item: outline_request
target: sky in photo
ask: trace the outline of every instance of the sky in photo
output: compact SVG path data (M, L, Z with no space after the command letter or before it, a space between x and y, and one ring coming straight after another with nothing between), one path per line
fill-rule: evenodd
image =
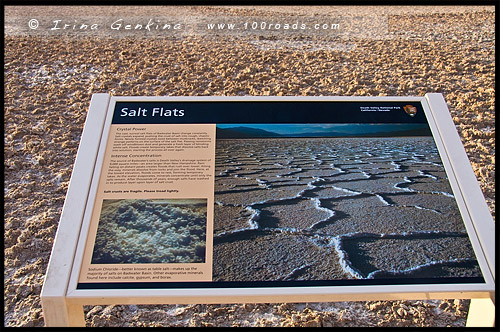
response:
M331 132L335 132L341 134L363 134L383 132L395 132L399 131L426 128L428 124L408 124L404 123L390 124L385 123L381 124L352 123L346 124L280 124L269 123L265 124L217 124L218 128L224 129L242 127L258 129L283 135L298 135L308 133L313 133L322 134Z

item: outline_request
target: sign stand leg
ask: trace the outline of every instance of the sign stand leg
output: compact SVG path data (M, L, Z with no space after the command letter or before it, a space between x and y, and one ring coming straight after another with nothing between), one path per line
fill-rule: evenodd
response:
M479 299L471 299L469 311L466 324L466 327L495 327L495 304L491 298L481 298Z
M71 303L63 297L48 297L42 298L42 307L44 315L45 327L85 327L85 318L83 309L83 305Z
M83 307L83 305L74 304L70 304L68 302L66 307L68 312L69 322L69 326L80 327L85 327L85 317Z

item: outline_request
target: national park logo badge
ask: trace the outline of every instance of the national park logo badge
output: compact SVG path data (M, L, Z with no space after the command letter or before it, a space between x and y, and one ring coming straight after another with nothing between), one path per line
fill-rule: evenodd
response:
M406 113L412 117L414 117L415 116L417 112L417 108L415 106L409 105L405 105L403 108Z

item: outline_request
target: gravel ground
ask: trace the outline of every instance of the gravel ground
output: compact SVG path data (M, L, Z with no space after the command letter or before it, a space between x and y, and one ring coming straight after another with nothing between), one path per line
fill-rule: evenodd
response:
M92 93L107 92L117 95L316 95L333 96L422 95L432 92L443 93L491 212L495 217L495 96L494 7L216 7L97 7L5 7L5 37L4 175L5 263L4 326L44 326L39 295ZM353 302L292 304L267 304L96 306L86 306L87 326L464 326L469 304L468 300L445 299L441 300ZM84 37L73 31L54 36L42 33L27 35L26 21L37 17L43 25L49 16L69 21L84 16L103 20L110 15L157 17L172 14L201 20L224 16L239 17L252 16L264 20L274 16L285 20L294 15L312 19L376 15L374 28L354 32L355 20L345 19L347 26L339 35L269 33L240 35L224 33L212 37L201 32L169 34L160 39L99 32L96 36Z

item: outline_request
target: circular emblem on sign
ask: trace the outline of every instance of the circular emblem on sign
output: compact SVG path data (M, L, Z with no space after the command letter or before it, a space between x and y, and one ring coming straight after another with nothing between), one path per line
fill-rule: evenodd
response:
M403 108L406 113L412 117L414 117L415 116L417 112L417 108L415 106L411 105L405 105Z

